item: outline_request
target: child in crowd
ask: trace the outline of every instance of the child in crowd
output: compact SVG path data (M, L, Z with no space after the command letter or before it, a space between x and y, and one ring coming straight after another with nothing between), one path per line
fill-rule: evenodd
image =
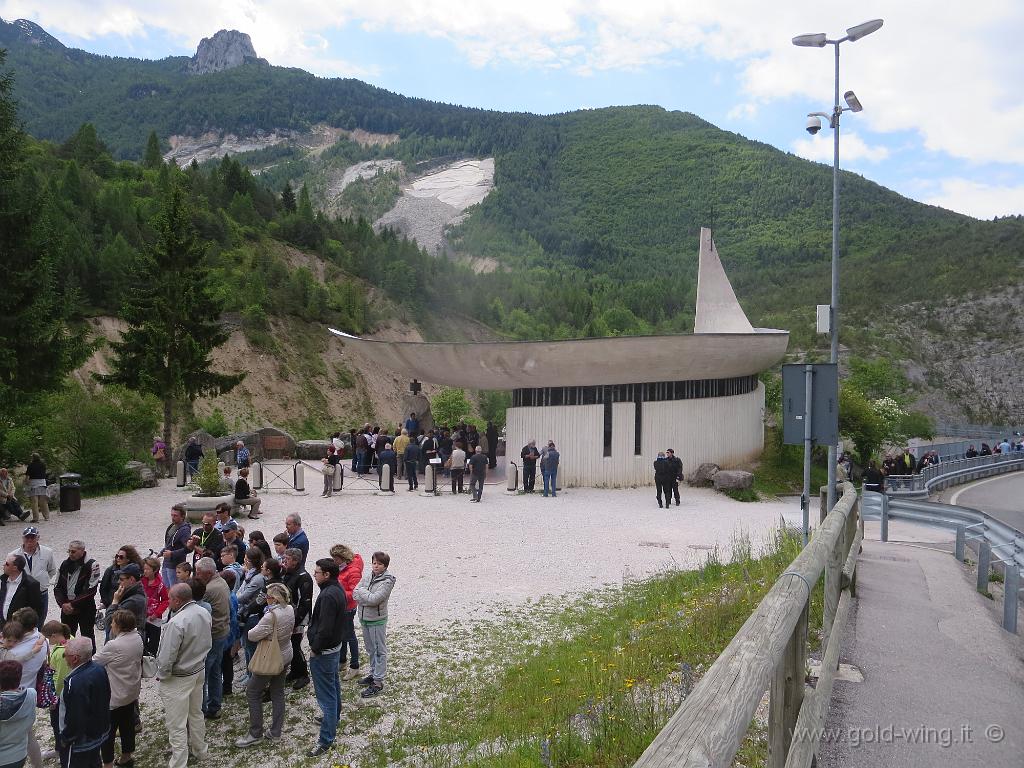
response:
M48 642L50 649L48 659L48 663L54 671L54 686L59 699L63 689L64 680L70 671L69 665L64 658L64 648L66 644L73 636L69 627L60 621L52 620L45 623L42 629L42 634ZM53 731L55 744L59 730L59 702L49 709L51 727ZM43 759L50 759L57 756L55 750L50 750L42 754Z
M387 664L386 626L388 615L388 601L396 580L387 570L391 559L387 553L379 551L372 554L371 572L364 577L353 592L353 597L358 607L358 615L363 632L364 648L370 663L370 674L359 681L366 686L361 695L364 699L376 696L382 691Z
M226 544L221 551L220 555L222 566L225 571L230 571L234 576L233 584L231 592L235 596L242 582L243 569L241 564L237 562L238 556L238 549L236 545L232 544Z
M175 575L178 583L186 583L191 580L193 573L193 569L190 563L186 562L182 562L175 567Z
M286 533L279 533L273 537L273 544L277 560L282 561L285 551L288 547L289 541L289 535Z

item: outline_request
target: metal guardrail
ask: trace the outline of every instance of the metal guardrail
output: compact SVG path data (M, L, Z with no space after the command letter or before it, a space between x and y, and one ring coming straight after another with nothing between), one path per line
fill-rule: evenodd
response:
M635 764L636 768L662 768L683 766L724 768L731 765L766 689L770 687L768 768L808 768L817 751L838 663L839 646L856 586L856 560L863 534L858 515L858 496L851 483L845 483L841 498L826 516L801 554L793 561ZM809 603L812 591L824 572L823 662L820 679L813 691L805 687Z
M912 475L891 475L886 478L886 491L890 496L897 497L922 498L933 492L955 485L990 476L1024 469L1024 452L1015 452L948 461L927 467L919 473Z
M978 552L978 590L987 593L995 554L995 562L1002 566L1004 585L1003 628L1012 633L1017 631L1017 606L1021 575L1024 570L1024 533L982 511L967 507L910 499L890 498L883 494L872 492L863 492L861 511L863 519L879 519L881 523L881 539L888 542L888 521L894 518L954 531L956 536L954 554L959 561L964 562L968 541L976 541Z

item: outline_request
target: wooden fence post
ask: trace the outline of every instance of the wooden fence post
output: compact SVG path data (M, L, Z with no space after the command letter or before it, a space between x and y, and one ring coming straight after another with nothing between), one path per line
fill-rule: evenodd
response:
M803 700L805 690L809 596L808 600L772 676L770 691L768 728L769 753L768 768L784 768L791 743L795 726Z

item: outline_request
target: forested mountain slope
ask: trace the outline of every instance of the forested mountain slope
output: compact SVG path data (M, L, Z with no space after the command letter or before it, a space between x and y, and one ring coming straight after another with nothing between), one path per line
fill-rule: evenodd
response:
M150 61L104 57L66 48L37 28L0 24L0 46L7 46L23 120L32 134L62 143L89 121L116 158L140 158L151 130L166 144L168 137L211 133L245 136L328 127L399 136L394 143L361 144L344 137L331 147L312 150L290 141L239 158L260 171L254 186L278 194L286 183L311 185L313 204L329 207L323 196L325 167L341 171L361 161L400 160L411 175L459 157L494 158L494 188L447 237L453 254L488 259L502 268L441 285L431 275L414 281L393 264L373 265L380 286L418 305L421 316L447 311L464 313L516 338L687 331L692 322L698 227L711 224L739 298L755 323L790 328L797 347L812 348L813 305L828 302L832 170L720 129L694 115L649 106L619 107L546 116L492 112L408 98L354 80L318 78L302 71L252 63L217 73L188 75L186 56ZM1017 217L986 223L904 198L855 174L842 174L843 339L862 355L898 355L910 370L919 358L914 321L884 322L886 313L914 302L926 313L944 303L981 299L1016 282L1024 256L1024 223ZM393 202L393 182L391 190L369 189L379 207ZM936 360L931 355L918 381L926 389Z

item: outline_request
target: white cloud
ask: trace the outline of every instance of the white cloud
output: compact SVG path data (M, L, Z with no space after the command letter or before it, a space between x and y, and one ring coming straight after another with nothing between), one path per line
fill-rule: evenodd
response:
M964 178L948 178L939 181L939 189L923 196L925 202L979 218L986 219L996 216L1017 215L1024 211L1024 185L1010 185L988 184Z
M889 149L881 145L869 146L856 132L841 131L840 145L840 168L861 161L876 163L889 158ZM834 143L832 131L826 127L816 135L794 141L792 147L794 153L808 160L832 164L834 148Z

